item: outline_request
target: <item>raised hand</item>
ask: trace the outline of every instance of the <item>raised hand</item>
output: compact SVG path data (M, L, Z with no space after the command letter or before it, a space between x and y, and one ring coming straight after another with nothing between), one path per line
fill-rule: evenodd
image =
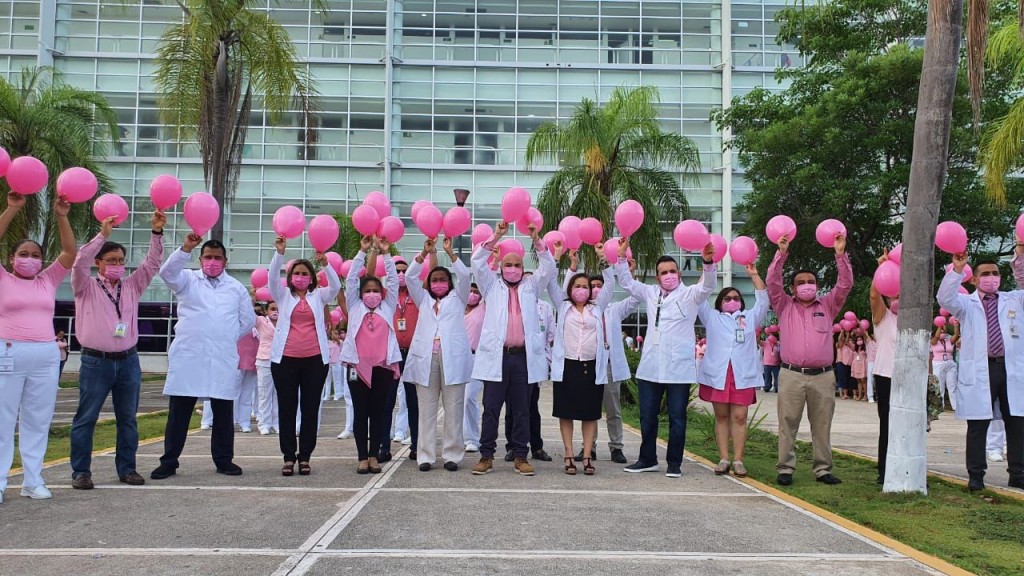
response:
M58 197L54 203L54 211L57 216L61 218L67 218L71 208L71 204L62 198Z
M423 253L425 255L430 253L436 251L436 238L428 238L424 240Z
M787 253L790 244L790 240L786 234L780 237L777 245L778 249L781 253ZM838 236L837 238L837 244L838 242ZM844 243L845 246L845 240Z
M846 236L842 235L837 235L835 241L834 247L836 255L842 255L845 253L847 241Z
M503 236L508 232L509 228L509 223L503 221L499 221L495 227L495 239L501 238Z
M877 259L877 263L880 265L885 262L889 260L889 251L887 248L883 250L883 254Z
M704 262L713 262L715 253L714 243L709 242L704 248L702 252L702 257Z
M116 216L111 216L101 221L101 227L100 232L105 238L109 238L109 237L112 232L115 225Z
M317 251L314 255L314 262L324 267L329 265L326 257L323 252Z
M385 238L381 237L376 237L376 243L379 250L382 254L387 254L390 249L391 243L386 240Z
M185 238L183 245L182 250L187 253L191 253L194 248L199 245L202 241L202 237L194 233L189 233Z
M569 250L570 268L572 270L578 270L579 258L578 249Z
M751 263L747 265L746 264L745 269L749 277L759 276L759 273L754 263Z
M446 236L442 242L444 252L445 252L453 262L456 259L453 250L453 242L452 238Z
M12 192L9 192L7 196L7 206L12 209L16 211L20 209L25 206L26 202L26 196Z
M373 244L371 236L363 236L360 240L360 248L362 252L367 253Z
M274 244L276 250L278 254L283 255L285 254L287 243L287 239L282 235L278 235L275 240Z
M952 256L952 262L954 271L958 273L962 273L964 268L967 264L967 253L959 253Z
M531 222L528 227L529 234L533 242L537 242L540 238L538 229L536 225Z
M153 232L162 232L164 227L166 226L167 219L165 214L163 210L156 210L152 215L150 220Z
M620 239L618 247L618 257L621 261L621 259L625 258L630 241L630 238L627 236Z

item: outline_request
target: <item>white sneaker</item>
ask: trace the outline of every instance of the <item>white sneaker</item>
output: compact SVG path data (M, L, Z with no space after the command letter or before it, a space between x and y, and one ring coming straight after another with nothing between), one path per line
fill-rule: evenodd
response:
M339 439L348 439L353 437L353 432L349 430L345 430L336 437Z
M1004 461L1003 455L997 451L990 451L987 456L989 461L996 462L1000 462Z
M52 494L44 484L33 488L23 487L20 495L33 499L52 499Z
M338 397L336 396L332 399L337 402L342 400L342 397Z
M271 433L269 429L261 428L260 427L259 432L262 435L268 435Z
M241 430L242 433L251 433L251 431L252 431L250 427L243 427Z
M479 451L479 449L478 445L471 443L467 443L465 446L465 451L470 453L474 453Z
M401 436L395 436L392 438L392 442L394 443L398 443L402 442L404 438Z
M201 425L201 430L211 430L212 426L211 425L207 425L203 424L205 425Z
M412 441L410 436L406 436L405 438L401 440L401 444L404 445L411 445Z
M4 501L3 491L0 491L0 503L1 505Z
M868 402L871 403L875 403L875 400L873 399L869 399Z

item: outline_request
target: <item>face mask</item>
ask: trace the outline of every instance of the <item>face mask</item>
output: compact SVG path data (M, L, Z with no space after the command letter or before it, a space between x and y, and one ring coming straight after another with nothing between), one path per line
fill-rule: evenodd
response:
M42 270L42 261L35 258L29 258L15 257L13 267L18 274L24 277L29 278L36 276Z
M660 286L667 291L671 291L678 287L680 282L678 273L667 273L659 277Z
M118 281L123 278L125 271L125 266L121 265L107 265L104 272L103 276L107 279L111 281Z
M433 295L438 297L442 297L446 295L449 291L449 283L442 281L440 282L431 282L430 286L430 290Z
M225 265L222 260L209 259L209 260L202 260L202 270L207 277L218 277L224 270Z
M339 333L339 340L343 340L346 338L347 332L343 332Z
M986 294L993 294L997 292L1000 286L1001 276L985 276L980 278L978 287L980 291Z
M406 287L406 275L404 271L403 272L399 272L397 273L398 277L398 282L400 287Z
M741 302L734 300L730 300L726 301L723 301L722 306L723 311L727 313L733 313L740 310L741 306Z
M596 300L598 297L602 289L602 287L592 287L591 290L591 295L592 299Z
M468 304L471 306L476 306L480 303L481 299L481 295L477 293L471 293L468 300Z
M521 281L523 274L523 269L513 266L506 266L502 268L502 276L505 281L511 284L515 284Z
M268 313L268 318L273 321L277 321L279 317L279 313L276 311Z
M864 344L865 343L861 340L858 340L857 343L858 346L863 346Z
M798 299L807 302L813 301L817 295L817 284L803 284L798 286L796 291Z
M291 282L295 289L299 291L302 291L307 289L311 283L311 277L307 276L299 275L293 275L291 278Z
M574 303L581 304L588 302L590 299L590 289L581 287L574 287L571 292L571 297Z
M376 309L380 305L382 298L382 294L380 293L371 292L363 294L362 299L364 305L371 309Z
M890 311L895 315L899 314L898 313L899 305L899 301L898 299L896 300L892 300L889 307Z

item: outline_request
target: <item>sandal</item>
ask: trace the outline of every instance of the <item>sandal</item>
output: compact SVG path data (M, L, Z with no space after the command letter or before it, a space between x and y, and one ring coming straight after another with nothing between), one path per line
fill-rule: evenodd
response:
M573 457L565 457L565 467L564 467L566 475L577 475L577 468L574 463Z
M363 460L359 462L357 469L357 474L367 474L370 472L369 465L367 460Z
M734 461L732 465L732 469L735 476L742 478L747 476L747 471L744 466L742 461Z
M283 466L281 472L283 476L288 477L293 476L295 463L293 462L286 462Z
M592 459L589 457L583 457L583 469L585 475L594 475L596 472L596 468L592 464Z
M311 474L311 468L308 462L299 462L299 475L303 476L307 476Z
M719 461L718 466L713 469L713 470L716 475L724 475L728 473L730 468L730 464L727 459L723 459Z

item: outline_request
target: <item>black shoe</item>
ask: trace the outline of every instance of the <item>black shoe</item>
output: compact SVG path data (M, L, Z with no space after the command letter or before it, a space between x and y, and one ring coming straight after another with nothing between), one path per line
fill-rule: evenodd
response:
M620 449L615 449L611 451L611 460L615 463L620 464L624 464L628 462L622 450Z
M884 478L880 476L876 478L876 484L882 486L880 485L884 485Z
M378 455L378 463L385 463L391 461L393 456L391 452L380 452Z
M980 476L976 475L971 475L968 483L967 487L970 492L980 491L985 489L985 487L983 479L983 475Z
M176 468L166 467L163 465L161 465L151 472L151 479L156 480L162 480L170 477L176 474Z
M575 455L574 460L576 462L582 462L583 460L583 450L581 447L581 450Z
M823 475L816 478L816 481L823 483L827 485L837 485L842 483L841 480L830 473Z
M505 454L504 461L507 462L513 462L515 458L515 456L512 452L508 452Z
M412 449L409 454L408 458L413 461L417 460L417 451L414 449Z
M1010 477L1008 482L1008 486L1013 488L1024 489L1024 476L1018 476L1016 477Z
M532 459L537 460L548 462L552 461L552 457L546 453L543 449L532 452Z
M432 466L430 463L423 463L419 464L419 471L423 472L427 472L431 470Z
M237 465L233 463L229 463L225 465L217 467L217 473L222 474L229 476L239 476L243 473L241 468Z
M777 475L776 484L783 486L788 486L792 485L793 481L793 474L781 474L781 473Z
M678 478L682 476L681 467L678 465L674 465L668 464L666 470L666 477L671 478Z
M582 447L579 452L574 458L574 462L582 462L584 458L584 453ZM592 456L591 455L591 460L597 460L596 453L596 447L594 447L591 452ZM623 461L619 463L625 463L626 461L623 457Z
M454 472L458 470L458 464L454 462L448 461L450 462L445 462L444 467L445 470L452 472Z

